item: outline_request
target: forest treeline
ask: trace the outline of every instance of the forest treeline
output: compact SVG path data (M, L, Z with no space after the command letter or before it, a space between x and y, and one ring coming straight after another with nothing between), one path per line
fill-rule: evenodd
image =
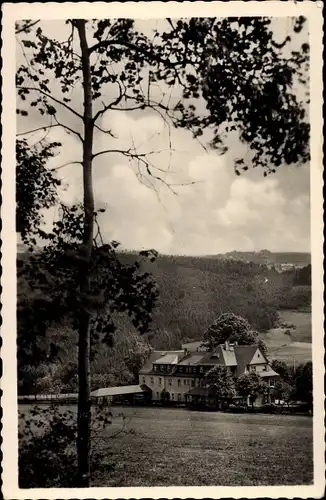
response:
M92 388L136 383L138 371L151 349L180 349L183 342L201 339L206 328L222 313L231 312L248 320L254 330L262 332L276 326L278 322L278 310L285 309L306 310L310 308L311 281L311 270L310 265L298 270L293 269L282 273L256 263L231 260L223 260L210 257L175 256L159 255L154 262L145 261L141 266L153 275L157 284L159 295L150 331L141 337L125 315L117 315L116 323L118 327L114 337L112 346L103 345L97 346L96 352L92 358ZM19 374L19 394L67 392L75 392L77 388L77 340L76 333L70 330L70 326L61 324L47 331L46 342L61 346L56 360L52 363L45 360L36 364L26 363L26 359L18 360ZM19 277L18 288L18 306L38 291L30 290L28 284ZM134 262L137 258L137 254L133 252L119 253L119 259L124 263Z

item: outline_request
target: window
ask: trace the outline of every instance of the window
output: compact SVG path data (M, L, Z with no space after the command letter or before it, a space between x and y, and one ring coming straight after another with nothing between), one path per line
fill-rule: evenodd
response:
M178 386L179 388L181 384L181 380L179 379L178 379Z
M162 378L159 378L159 383L161 386L162 382Z
M156 365L154 365L154 371L157 371L158 370L158 366Z
M172 398L173 401L175 399L175 395L173 392L171 396Z
M159 392L156 393L158 398L159 398Z
M168 379L168 383L170 387L172 384L172 379L170 379L172 378Z
M187 381L188 380L184 379L184 385L187 385Z
M250 371L252 372L256 372L256 366L254 365L250 367Z
M183 366L180 366L179 369L180 373L184 372L183 371Z
M154 378L152 376L150 379L151 384L155 383L154 382Z
M192 369L193 373L196 373L196 367L193 367L193 371Z
M194 387L195 385L195 381L193 380L191 380L191 387Z
M203 373L204 370L203 367L200 367L200 373Z
M146 382L146 381L145 377L142 378L143 384L147 383Z

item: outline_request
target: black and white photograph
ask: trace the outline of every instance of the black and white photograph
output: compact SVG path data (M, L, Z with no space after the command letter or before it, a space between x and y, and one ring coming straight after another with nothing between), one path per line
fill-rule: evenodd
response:
M279 497L322 498L325 489L324 426L322 191L322 2L182 2L5 4L2 39L4 59L2 195L3 199L2 260L3 460L4 498L162 498Z

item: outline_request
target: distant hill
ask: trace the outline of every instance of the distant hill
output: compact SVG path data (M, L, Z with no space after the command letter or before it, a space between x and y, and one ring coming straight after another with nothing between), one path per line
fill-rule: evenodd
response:
M258 264L272 265L279 264L291 264L297 267L302 267L306 266L311 263L311 257L310 253L294 252L272 252L267 250L263 250L258 252L246 252L236 251L228 252L224 254L218 254L215 256L206 256L212 258L223 259L238 260L246 262L254 262Z

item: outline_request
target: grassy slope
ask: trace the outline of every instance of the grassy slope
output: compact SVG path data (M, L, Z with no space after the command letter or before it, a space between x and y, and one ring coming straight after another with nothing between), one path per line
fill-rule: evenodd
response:
M113 425L101 433L95 446L107 451L101 471L94 471L92 478L92 486L113 486L117 487L146 486L206 486L291 485L310 484L313 479L313 446L312 421L310 417L296 416L251 414L253 415L198 412L176 409L154 408L122 408L114 407L112 410L114 417ZM132 429L134 434L119 434L113 439L108 438L121 430L122 419L117 416L121 411L125 415L128 429ZM21 410L28 413L28 406L22 406ZM114 470L109 469L114 464Z
M261 334L261 338L266 342L269 354L271 358L276 358L284 361L292 365L295 361L296 364L311 361L312 357L312 346L311 317L311 312L306 312L285 310L280 312L280 323L284 322L292 324L296 326L296 328L292 330L290 335L285 334L285 328L272 328L268 333Z
M227 486L304 484L312 481L312 421L303 417L282 417L255 415L250 416L213 413L187 412L175 410L142 409L138 411L131 421L130 426L140 433L133 436L124 436L112 443L117 469L110 478L99 477L94 480L94 485L121 486L203 486L223 485ZM141 474L139 472L139 463L143 464Z

